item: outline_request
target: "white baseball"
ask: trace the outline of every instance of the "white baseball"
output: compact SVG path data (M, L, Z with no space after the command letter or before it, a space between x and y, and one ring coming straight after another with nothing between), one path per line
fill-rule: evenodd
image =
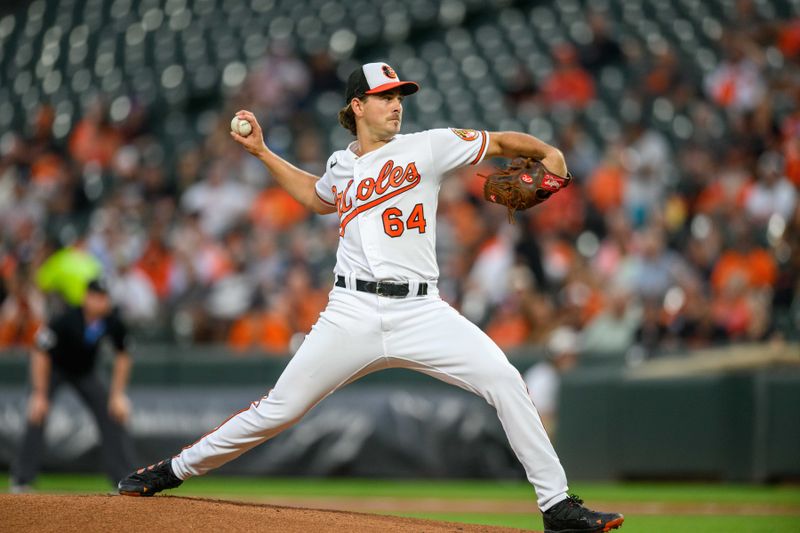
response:
M231 122L231 130L235 132L244 137L248 136L251 132L252 128L251 124L247 120L234 117Z

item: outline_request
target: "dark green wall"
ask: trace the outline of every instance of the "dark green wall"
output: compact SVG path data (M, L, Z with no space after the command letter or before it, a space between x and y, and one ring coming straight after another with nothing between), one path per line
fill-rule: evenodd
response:
M749 372L674 379L630 379L617 372L578 371L566 377L563 383L558 425L557 448L571 478L592 479L692 478L737 481L767 481L800 477L800 369L774 369Z

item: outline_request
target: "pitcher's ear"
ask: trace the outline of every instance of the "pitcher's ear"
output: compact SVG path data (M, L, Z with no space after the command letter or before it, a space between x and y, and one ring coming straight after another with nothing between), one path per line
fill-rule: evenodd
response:
M363 116L364 101L356 97L351 100L350 106L356 116Z

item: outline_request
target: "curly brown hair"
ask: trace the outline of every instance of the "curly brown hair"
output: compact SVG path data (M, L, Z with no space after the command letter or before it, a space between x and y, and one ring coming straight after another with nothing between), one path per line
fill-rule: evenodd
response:
M349 103L338 112L338 120L340 125L349 131L355 136L357 135L355 116L350 103Z

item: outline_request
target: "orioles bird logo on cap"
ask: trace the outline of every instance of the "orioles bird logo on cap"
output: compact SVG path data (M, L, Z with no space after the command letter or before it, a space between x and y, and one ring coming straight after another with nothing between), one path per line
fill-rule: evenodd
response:
M383 65L382 67L382 71L385 76L391 79L395 79L397 78L397 74L396 73L391 66L387 65Z

